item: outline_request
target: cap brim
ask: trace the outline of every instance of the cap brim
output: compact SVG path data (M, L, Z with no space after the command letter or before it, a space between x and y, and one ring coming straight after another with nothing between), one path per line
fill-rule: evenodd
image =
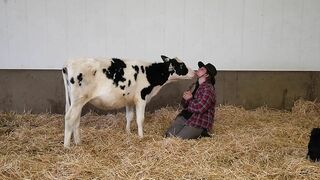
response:
M203 62L201 61L198 62L198 67L200 68L205 66Z

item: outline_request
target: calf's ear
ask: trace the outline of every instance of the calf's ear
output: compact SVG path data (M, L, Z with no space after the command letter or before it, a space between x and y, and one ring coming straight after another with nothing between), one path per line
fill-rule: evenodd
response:
M170 60L167 56L161 55L161 57L164 62L168 62Z

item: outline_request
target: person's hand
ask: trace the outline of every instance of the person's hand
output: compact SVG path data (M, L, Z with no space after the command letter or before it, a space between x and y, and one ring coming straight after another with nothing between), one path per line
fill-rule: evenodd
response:
M183 95L183 99L187 101L187 100L192 99L193 96L192 95L191 91L185 91Z

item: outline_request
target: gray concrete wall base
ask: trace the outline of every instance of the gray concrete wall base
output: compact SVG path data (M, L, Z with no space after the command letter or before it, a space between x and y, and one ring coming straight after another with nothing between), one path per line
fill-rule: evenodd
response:
M233 71L219 71L216 80L217 104L228 104L242 106L247 109L251 109L263 106L267 106L273 108L290 110L296 100L300 98L307 100L312 100L320 99L320 72L285 72ZM64 109L65 99L63 82L61 72L57 70L0 70L0 111L6 111L40 113L46 112L57 113L64 113ZM194 80L184 80L168 84L162 88L158 95L153 98L147 107L147 111L152 111L161 107L168 106L175 106L179 104L182 93ZM93 107L87 104L83 112L90 111ZM103 112L93 108L99 112Z

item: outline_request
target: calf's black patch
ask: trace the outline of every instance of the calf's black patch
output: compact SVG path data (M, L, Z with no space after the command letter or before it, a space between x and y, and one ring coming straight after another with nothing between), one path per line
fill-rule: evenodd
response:
M107 75L105 76L109 79L113 80L113 84L117 87L118 87L120 81L123 82L127 80L124 77L124 69L126 68L126 64L121 59L113 58L112 59L111 65L107 68L109 69L103 69L103 73Z
M126 86L122 85L119 87L123 90L126 88L124 87Z
M150 84L149 86L141 90L141 97L144 101L147 95L151 93L152 90L155 86L162 85L168 80L170 73L168 69L169 69L169 63L154 63L144 69L146 70L146 76L148 81Z
M313 128L311 132L309 144L308 142L308 149L307 158L310 158L311 161L320 161L320 128Z
M67 68L65 67L62 69L63 73L67 75L68 73L67 72Z
M131 80L129 80L128 82L128 86L129 88L131 84Z
M73 84L75 83L73 76L70 80L70 83Z
M153 89L153 88L156 87L151 85L147 87L142 89L141 92L141 97L144 101L145 99L145 97L149 94L150 94Z
M145 71L144 66L140 66L142 74L143 72L143 75Z
M137 76L139 72L139 67L136 65L131 67L136 71L134 75L134 79L137 80Z
M79 86L81 86L81 81L83 80L83 76L82 73L78 73L80 74L77 76Z

